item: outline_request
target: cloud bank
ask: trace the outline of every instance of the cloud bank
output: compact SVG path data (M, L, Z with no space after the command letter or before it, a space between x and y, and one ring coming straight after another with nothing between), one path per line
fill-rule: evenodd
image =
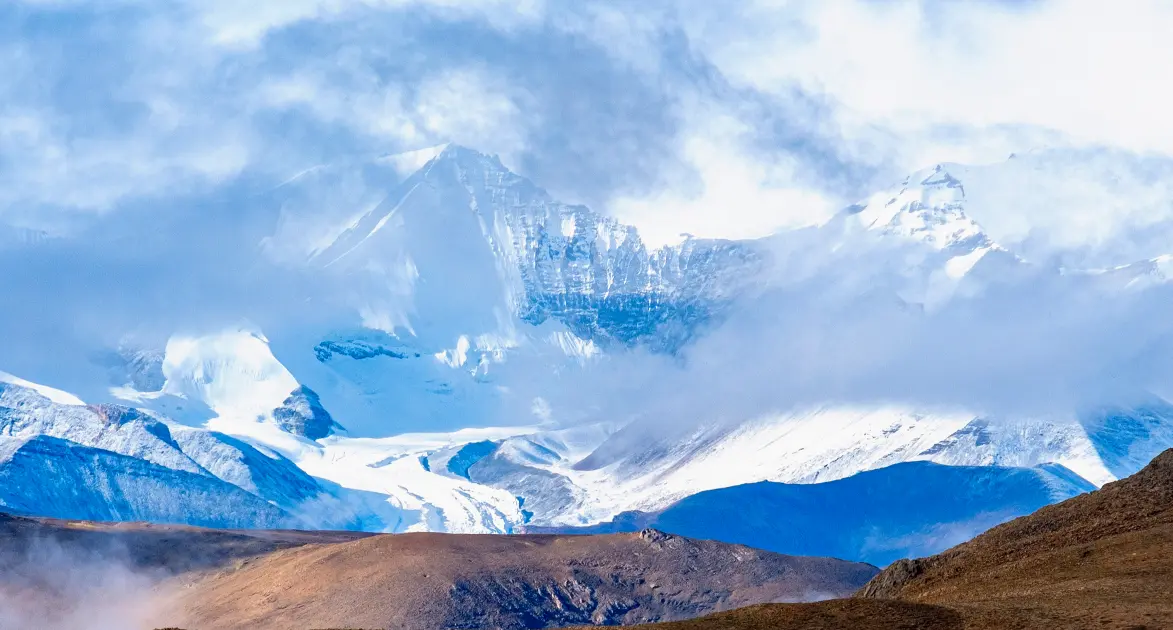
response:
M1173 135L1160 124L1173 98L1153 77L1155 60L1173 56L1168 38L1173 12L1164 2L1133 0L1125 6L1067 0L980 3L746 0L734 10L700 1L636 3L539 0L302 0L256 3L123 0L99 4L57 0L21 0L3 7L5 78L0 82L2 155L0 211L12 221L52 226L73 212L108 211L152 197L165 207L176 192L209 190L246 175L272 179L346 156L392 152L453 141L496 153L567 200L586 202L639 224L656 241L673 240L681 231L707 236L756 237L783 227L817 224L859 196L914 169L939 161L984 162L1044 144L1097 144L1144 152L1173 153Z
M928 164L944 161L986 162L1041 146L1074 146L1109 157L1085 179L1060 168L1054 181L1079 183L1065 199L1083 201L1026 208L1019 196L989 204L989 230L1041 268L1079 258L1111 265L1160 246L1173 211L1163 187L1173 140L1166 118L1173 96L1159 80L1159 61L1173 57L1173 8L1154 0L1118 4L1057 0L987 2L747 0L734 8L706 1L640 2L529 0L192 0L89 2L66 0L19 0L0 7L0 220L9 228L56 236L85 235L85 242L35 255L20 247L0 253L11 274L0 285L10 304L4 320L32 323L9 354L36 353L45 338L109 335L109 323L150 313L162 328L222 321L245 303L290 310L305 300L294 278L257 290L259 274L245 253L266 234L263 213L252 213L254 201L307 169L454 141L491 153L567 202L581 202L636 224L654 245L691 235L744 238L823 223L838 210ZM874 264L862 255L762 294L752 309L704 342L671 388L711 385L727 398L793 400L814 396L908 396L950 403L976 398L1035 408L1041 399L1069 402L1115 382L1153 388L1165 383L1163 289L1109 302L1066 279L1013 282L927 318L884 301L850 270ZM233 232L191 229L190 216L206 216L238 226ZM356 179L342 197L357 200L385 183ZM746 382L720 377L748 364L764 377Z

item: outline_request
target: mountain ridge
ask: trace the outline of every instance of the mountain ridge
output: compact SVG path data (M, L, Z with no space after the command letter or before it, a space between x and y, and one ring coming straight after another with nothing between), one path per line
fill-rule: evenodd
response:
M693 409L623 407L608 400L608 371L630 360L653 377L705 363L695 352L734 352L717 333L777 320L796 305L764 298L802 283L819 284L814 294L863 288L910 319L932 317L935 308L974 299L999 280L1000 260L1030 278L1053 270L1022 260L986 226L976 207L983 185L975 170L949 165L916 173L890 191L881 191L824 228L747 242L689 238L666 249L649 250L634 228L582 206L563 204L492 157L452 145L417 155L318 167L250 200L241 239L251 281L271 280L283 298L257 321L168 331L161 347L133 331L111 331L116 347L92 349L97 375L61 401L123 405L87 411L50 400L20 407L10 388L5 430L22 436L41 433L221 479L321 526L507 533L523 526L570 527L602 522L628 510L657 511L698 492L763 481L801 483L832 481L912 459L964 466L1060 464L1098 485L1136 471L1152 453L1173 443L1173 410L1157 397L1088 417L1066 411L1041 417L994 417L979 407L828 401L731 411L732 418L692 417ZM231 214L217 211L203 225L180 209L165 225L210 233ZM1055 273L1063 288L1121 290L1104 279ZM72 391L74 371L63 369L50 383ZM322 519L328 505L347 514L344 520ZM858 261L878 264L848 275ZM832 308L861 309L851 300ZM760 320L739 316L760 309Z

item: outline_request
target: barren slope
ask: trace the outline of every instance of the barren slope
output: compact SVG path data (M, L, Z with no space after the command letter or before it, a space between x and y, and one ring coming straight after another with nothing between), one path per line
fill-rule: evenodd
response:
M1101 490L1064 501L1003 525L935 557L894 563L860 592L861 598L889 598L995 611L1014 611L1014 617L1038 624L1065 627L1173 627L1173 449L1163 453L1136 475L1104 486Z
M434 630L438 628L531 628L586 624L608 624L680 619L762 602L795 601L848 595L877 572L871 565L819 558L790 557L723 543L693 540L648 530L640 533L599 536L510 536L419 534L385 535L335 545L315 545L280 551L232 569L206 574L179 589L172 617L158 620L162 624L209 630L220 628L285 628L348 627Z
M1173 628L1173 449L1163 453L1136 475L1011 521L937 556L893 563L851 599L813 603L757 606L678 623L654 624L655 630L868 630L917 629L934 630L1089 629L1151 630Z

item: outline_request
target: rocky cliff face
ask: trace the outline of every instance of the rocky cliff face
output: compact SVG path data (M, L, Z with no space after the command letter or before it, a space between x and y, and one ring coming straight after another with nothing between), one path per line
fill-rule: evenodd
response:
M636 229L584 207L559 203L530 182L508 171L497 159L453 145L430 165L430 177L442 180L450 170L471 197L469 205L482 221L490 246L516 268L521 287L516 315L535 325L551 318L559 320L581 338L630 344L661 334L654 347L675 348L687 338L688 330L719 311L722 303L732 297L760 262L759 255L748 243L690 238L678 245L650 251L643 243Z
M319 396L312 390L304 386L299 386L283 402L282 406L274 410L273 417L278 426L288 432L312 440L320 439L328 436L340 427L322 405Z

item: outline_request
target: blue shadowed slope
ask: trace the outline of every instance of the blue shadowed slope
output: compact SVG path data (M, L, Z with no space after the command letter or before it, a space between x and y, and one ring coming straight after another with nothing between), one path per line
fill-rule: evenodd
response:
M564 531L593 532L634 531L647 526L689 537L743 544L785 554L835 557L884 565L901 558L931 555L960 543L996 525L1083 492L1094 490L1094 486L1056 463L1033 468L981 467L954 467L925 462L910 462L862 473L840 480L815 484L754 483L699 493L684 499L658 513L624 513L611 522L592 527Z

